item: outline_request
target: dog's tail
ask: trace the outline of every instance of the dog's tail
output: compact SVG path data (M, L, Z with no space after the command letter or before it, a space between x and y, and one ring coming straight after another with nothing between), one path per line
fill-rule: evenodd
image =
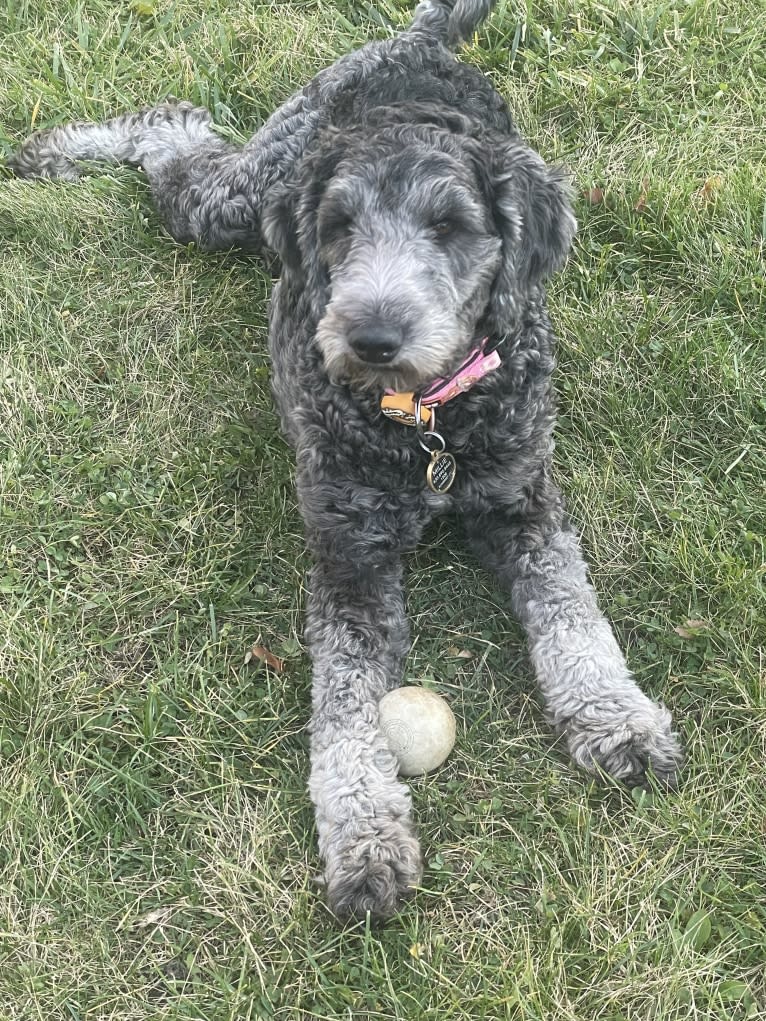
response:
M469 39L480 23L488 17L497 0L420 0L413 19L408 31L425 34L438 39L451 47L455 47L463 41Z

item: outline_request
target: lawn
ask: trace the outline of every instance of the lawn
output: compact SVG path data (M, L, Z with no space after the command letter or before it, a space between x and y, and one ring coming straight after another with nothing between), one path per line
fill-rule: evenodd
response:
M72 185L11 181L0 170L0 1017L9 1021L328 1019L632 1021L766 1017L766 601L764 590L766 515L766 57L764 0L528 0L499 0L497 12L462 55L492 76L534 147L574 171L580 232L572 258L551 289L552 315L560 336L558 473L592 565L592 578L641 684L672 708L688 752L681 789L670 797L598 787L571 768L545 726L519 629L508 614L506 597L440 527L410 560L408 601L415 641L406 674L447 697L460 721L457 748L444 769L411 783L427 864L422 891L386 929L337 928L323 903L306 776L310 670L301 635L305 555L290 462L271 403L265 341L270 274L245 255L206 256L176 244L162 231L140 174L119 168ZM36 128L75 118L97 119L174 94L208 106L229 137L244 140L280 101L335 57L406 22L409 0L209 0L0 0L0 156ZM285 658L282 675L245 661L254 642Z

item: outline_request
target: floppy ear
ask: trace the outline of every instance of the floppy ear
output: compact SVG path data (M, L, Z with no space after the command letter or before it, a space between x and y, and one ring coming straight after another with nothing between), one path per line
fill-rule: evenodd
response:
M278 255L284 267L298 274L301 274L301 255L298 237L296 198L295 190L282 181L269 188L261 217L262 232L267 245L271 249Z
M571 190L566 172L561 168L548 166L534 151L518 145L506 149L494 170L492 183L495 217L502 239L502 262L494 283L490 303L490 313L497 331L503 334L511 328L525 299L539 289L548 277L563 266L570 250L577 224L571 208Z
M267 245L277 253L284 267L301 278L315 291L319 291L327 283L318 259L317 226L317 212L327 185L332 178L345 150L341 142L339 133L328 129L324 134L321 143L312 151L305 153L299 163L287 177L277 182L268 190L262 214L262 232Z
M329 283L327 274L319 256L317 238L317 213L327 179L321 176L313 177L317 161L310 158L303 161L298 173L274 185L269 191L262 215L262 228L266 244L277 253L282 263L282 274L299 286L308 299L313 316L318 320L322 317L329 297Z

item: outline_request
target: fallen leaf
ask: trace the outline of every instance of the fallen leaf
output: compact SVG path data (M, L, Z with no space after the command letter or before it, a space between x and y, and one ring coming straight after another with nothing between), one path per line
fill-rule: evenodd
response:
M137 928L144 928L152 926L160 926L168 923L176 908L169 906L155 908L139 918L134 923Z
M258 645L254 645L248 651L245 656L245 665L249 665L254 659L264 663L276 672L281 673L284 669L284 661L276 656L263 646Z
M416 942L411 945L409 949L409 953L414 959L419 960L425 956L426 956L427 950L425 945Z
M650 182L648 177L643 177L641 184L641 192L639 198L634 207L635 212L644 212L647 206L648 194Z
M720 191L723 184L723 179L719 174L706 179L693 198L700 204L707 204L714 201Z
M704 620L687 620L684 625L679 625L674 628L674 632L684 639L690 639L698 636L707 631L709 623Z
M592 206L596 206L602 204L604 200L604 190L595 186L594 188L584 191L583 196L587 203Z
M449 646L447 650L448 655L455 658L468 659L473 658L473 655L469 650L461 649L456 646Z

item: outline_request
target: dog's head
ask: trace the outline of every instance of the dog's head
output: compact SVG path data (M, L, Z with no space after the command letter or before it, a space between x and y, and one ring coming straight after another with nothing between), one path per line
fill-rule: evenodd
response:
M429 125L398 124L351 140L332 130L302 163L295 177L273 189L262 218L266 240L280 256L287 274L297 275L310 296L317 321L316 338L331 378L369 386L414 389L455 367L481 335L502 336L511 331L530 299L536 297L545 278L564 263L576 228L564 175L521 144L505 141L489 149L484 141Z

